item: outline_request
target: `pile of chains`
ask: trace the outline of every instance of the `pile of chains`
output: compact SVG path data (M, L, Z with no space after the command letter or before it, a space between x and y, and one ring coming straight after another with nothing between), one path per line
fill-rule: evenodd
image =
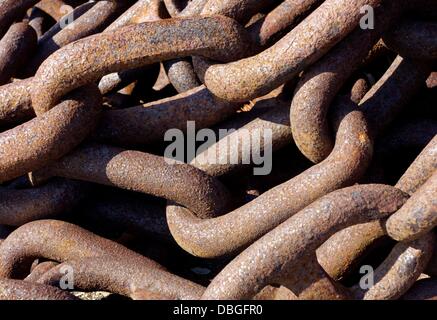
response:
M0 0L0 299L224 299L437 299L437 87L437 0L113 0L102 1L58 0ZM187 133L181 148L171 149L183 154L170 162L167 151L176 138ZM196 147L221 130L229 130L225 137L201 146L190 156L190 142ZM267 174L256 174L256 155L272 162ZM257 143L247 143L255 132L269 132Z

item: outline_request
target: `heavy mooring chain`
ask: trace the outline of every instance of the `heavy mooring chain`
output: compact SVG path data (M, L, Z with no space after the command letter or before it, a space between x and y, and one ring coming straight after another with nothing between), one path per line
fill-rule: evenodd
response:
M83 298L81 292L91 292L92 299L101 299L103 294L144 300L161 299L378 299L437 299L437 119L434 111L437 100L437 2L433 0L129 0L75 1L53 0L0 0L0 299L31 299L72 300Z

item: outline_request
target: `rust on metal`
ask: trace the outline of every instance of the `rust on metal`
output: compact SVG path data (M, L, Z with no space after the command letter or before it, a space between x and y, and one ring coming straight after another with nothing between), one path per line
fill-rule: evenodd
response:
M45 185L36 188L20 189L11 189L0 186L0 224L12 226L19 226L32 221L56 216L63 213L77 205L84 197L82 184L78 182L59 179L50 182Z
M164 157L157 156L143 152L129 150L103 145L86 145L69 154L46 168L41 169L41 172L34 172L33 180L36 184L40 175L45 176L50 175L102 184L153 195L170 200L185 206L201 217L212 217L223 213L230 207L231 197L225 186L219 181L192 166L182 163L168 163ZM190 188L186 188L189 184Z
M89 86L80 89L73 93L57 106L49 112L39 117L0 134L0 182L8 181L34 170L40 169L52 161L57 159L69 152L86 138L96 124L101 110L101 98L100 94L95 86Z
M221 16L178 19L170 19L145 23L123 27L114 31L92 36L75 42L58 50L45 61L38 70L35 81L35 86L32 91L32 97L33 107L37 114L47 111L56 104L61 97L72 90L86 84L94 81L107 74L125 69L131 69L163 60L192 55L203 55L209 58L224 61L234 60L246 56L250 51L248 36L244 29L231 19ZM101 49L107 46L110 50Z
M367 124L361 112L353 109L349 103L338 109L343 113L343 118L337 133L337 141L334 150L326 160L319 164L314 166L288 181L271 189L252 201L238 209L217 218L203 220L195 217L191 212L184 208L172 205L167 206L167 219L172 234L180 246L194 255L204 257L215 257L231 253L243 248L263 235L318 198L330 192L354 183L364 173L373 152L372 142L367 130Z
M275 44L261 53L255 56L226 64L212 65L205 73L205 84L217 97L232 101L246 101L268 93L278 86L294 77L305 68L319 59L340 41L348 35L358 24L362 15L359 10L366 4L376 8L380 6L381 0L358 0L354 1L338 0L327 0L293 30Z
M0 279L0 300L78 300L76 297L69 293L54 287L45 285L32 283L27 281L7 279Z
M45 273L37 280L38 283L56 286L63 275L61 270L66 267L71 268L74 272L74 280L75 288L84 291L106 291L130 297L132 295L140 289L148 289L151 293L160 294L173 299L199 299L206 288L174 275L162 269L154 268L147 264L136 264L124 258L115 258L111 256L104 256L63 262Z
M160 300L239 299L270 300L429 300L436 299L437 255L437 122L433 108L437 99L436 44L437 0L102 0L0 0L0 299L98 300L103 299ZM62 290L71 270L73 286ZM364 266L373 272L357 281Z
M0 85L7 83L12 77L17 75L17 70L21 65L23 60L29 59L35 50L37 43L37 35L33 28L28 23L23 22L12 25L8 31L0 41Z

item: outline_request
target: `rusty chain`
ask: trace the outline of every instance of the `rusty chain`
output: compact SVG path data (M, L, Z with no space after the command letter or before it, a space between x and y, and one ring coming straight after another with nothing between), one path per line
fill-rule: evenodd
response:
M98 292L140 300L183 299L267 299L416 300L437 299L437 119L434 112L437 100L437 2L430 0L128 0L77 1L57 0L0 0L0 299L75 300L81 298L80 292L94 292L91 299L102 299ZM74 274L72 287L64 286L69 273Z

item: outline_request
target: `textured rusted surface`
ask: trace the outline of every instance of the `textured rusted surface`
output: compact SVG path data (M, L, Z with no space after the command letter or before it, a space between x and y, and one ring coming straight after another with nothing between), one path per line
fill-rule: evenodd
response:
M352 295L343 287L330 279L326 273L318 263L314 252L310 251L301 257L298 264L284 271L281 277L274 282L278 283L282 283L284 287L288 288L299 300L348 300L352 299Z
M66 5L68 5L62 0L40 0L35 6L35 7L40 9L48 14L56 21L60 20L65 14L65 12L62 7Z
M191 166L183 163L169 163L162 157L142 152L126 150L114 147L102 145L89 145L81 148L61 159L47 168L41 170L42 172L62 177L93 182L158 196L175 202L185 206L194 212L200 217L211 217L225 212L230 206L230 195L227 190L218 180ZM39 173L35 173L36 180Z
M94 135L96 140L113 143L125 146L136 145L142 145L162 140L167 129L185 129L187 120L195 121L198 129L213 125L234 114L241 105L227 102L214 97L205 87L201 86L183 94L177 95L171 98L167 98L135 107L119 110L107 111L103 113L103 117ZM29 94L31 78L23 82L19 82L6 86L0 87L0 97L4 97L0 102L0 125L19 122L34 116ZM108 90L107 84L103 79L100 83L102 93ZM118 78L118 74L113 74Z
M434 299L434 279L437 275L436 216L437 124L433 110L436 101L435 26L437 4L435 0L128 0L4 0L0 2L0 279L21 281L0 285L0 297L70 299L75 297L61 290L66 273L73 271L72 295L84 300L116 299L155 300L228 298L233 299L337 300L362 299ZM374 284L358 278L364 265L372 267Z
M433 252L434 235L430 233L421 238L411 242L401 242L396 245L381 265L374 271L375 285L367 290L362 289L358 284L350 289L354 294L355 298L367 300L391 300L400 298L415 282L425 269Z
M157 268L162 269L162 266L147 258L130 250L119 244L96 235L75 225L61 221L51 220L41 220L26 224L17 229L8 236L1 245L0 250L0 278L17 278L27 276L31 265L36 258L43 258L54 261L61 262L78 259L103 256L108 256L114 259L120 258L138 265L147 265L151 268Z
M37 37L36 33L32 27L28 25L28 23L24 22L13 24L0 42L0 86L8 82L12 76L16 74L18 68L22 65L22 61L28 59L33 53L36 47L37 41Z
M247 11L247 3L240 1L214 1L204 0L188 2L186 7L181 10L176 10L176 5L174 1L168 0L164 2L172 17L187 17L202 14L206 15L221 14L235 19L239 22L241 17L246 17L251 15L251 10ZM178 93L182 93L199 86L200 84L190 58L180 58L164 62L164 65L167 73L168 79ZM258 1L257 5L254 6L262 7L264 2L269 2L267 1ZM209 12L206 13L201 12L204 8ZM251 1L256 3L257 1Z
M57 23L51 26L49 30L43 35L43 39L39 39L41 40L48 39L43 42L47 42L61 32L67 34L68 30L64 32L63 29L69 29L70 23L74 23L75 20L80 18L96 5L96 2L87 2L78 6L71 11L71 13L67 6L65 12L67 13L63 16L62 20L57 20ZM33 71L32 76L36 70L31 69L36 68L40 65L35 65L33 63L27 68L30 73Z
M54 287L40 284L37 284L25 281L18 280L4 279L0 279L0 300L79 300L69 293Z
M34 7L29 15L28 22L30 27L31 26L35 31L38 39L42 37L45 32L45 24L47 20L47 16L45 12L35 7Z
M401 300L437 300L437 279L433 279L422 279L417 281L413 286L406 294L402 296Z
M188 58L182 58L164 62L164 66L169 80L178 93L182 93L200 86L200 84L194 71L191 60ZM179 17L190 16L200 14L203 6L207 2L204 0L202 0L203 4L196 0L189 3L190 7L188 8L186 7L180 12L175 16Z
M51 261L44 261L46 262L39 263L32 269L30 273L24 280L26 281L33 282L37 282L40 277L42 276L51 269L58 265L58 263Z
M239 1L231 0L219 1L213 0L211 1L198 1L193 3L181 12L179 16L186 16L200 14L212 15L213 14L222 14L235 19L243 23L247 21L256 13L261 10L280 2L275 0L262 1L250 0ZM203 71L199 74L197 65L194 69L189 60L185 59L181 59L177 61L170 61L165 64L169 80L178 92L183 92L197 86L198 82L196 72L200 78L204 83ZM254 43L258 43L258 34L262 31L255 25L251 30L247 30L251 36ZM203 59L196 56L195 64L201 63ZM267 41L268 35L264 35ZM274 18L270 20L276 20Z
M19 226L32 221L56 216L70 209L80 201L84 196L82 187L80 183L76 182L58 179L38 188L22 189L17 190L0 187L0 224L15 226Z
M5 0L0 2L0 39L6 33L10 26L15 20L23 17L28 9L38 2L40 0Z
M150 290L142 289L134 289L132 293L130 294L130 298L133 300L176 300L172 298L173 297L163 295L163 294L152 292L148 291Z
M301 211L257 241L244 251L221 271L208 287L202 298L207 299L239 299L250 298L267 285L276 283L287 276L287 271L292 270L293 265L298 264L301 258L310 252L315 250L332 235L343 228L351 225L385 217L400 208L406 200L406 195L392 187L380 185L361 185L347 188L333 192L321 198Z
M372 143L367 131L366 123L361 112L352 110L348 105L340 107L343 118L337 133L337 141L334 150L326 160L319 164L314 166L288 181L266 192L254 200L238 209L220 217L204 220L197 218L185 208L174 206L167 206L167 219L172 234L180 246L196 256L209 257L219 256L240 250L272 229L306 206L320 197L339 188L355 183L364 172L369 162L372 152Z
M191 162L192 165L213 176L221 176L241 167L243 160L252 159L251 154L262 154L269 150L264 150L265 145L273 151L276 151L293 141L290 130L288 102L277 100L277 104L272 110L265 113L227 136L196 156ZM272 144L264 139L268 133L271 138ZM255 139L260 139L260 144L252 143ZM208 157L213 157L214 161L207 161ZM239 161L231 161L231 159L236 159Z
M19 124L31 119L35 116L32 106L30 91L32 84L32 78L14 82L0 87L0 126L12 125Z
M209 0L191 0L179 14L179 16L189 16L196 15L201 13L206 4Z
M162 0L139 0L121 15L109 26L105 30L105 32L112 31L125 26L133 24L137 24L149 21L157 20L162 14Z
M159 20L164 17L162 0L142 0L137 2L109 26L103 32L109 32L128 25ZM125 86L137 79L146 71L147 67L141 68L122 71L117 73L112 73L103 77L99 83L99 88L103 94L122 88L124 83Z
M141 68L133 69L109 74L101 78L99 82L99 89L102 94L105 95L115 92L124 88L130 84L134 83L140 77L148 72L151 66L147 66Z
M125 109L104 112L100 123L94 134L94 138L99 141L121 145L139 145L162 141L166 131L170 129L178 129L185 130L187 125L187 121L195 121L196 127L199 129L213 125L235 113L240 105L226 102L215 97L203 86L201 86L181 94L143 105Z
M266 46L274 38L275 38L283 32L293 28L305 18L318 6L324 1L322 0L285 0L263 18L252 25L249 28L253 41L261 46Z
M378 8L381 0L327 0L300 24L274 45L256 56L222 65L213 65L205 73L205 84L214 94L223 99L234 101L246 101L268 93L280 85L291 79L304 69L319 59L336 44L349 34L358 24L362 15L359 9L366 4Z
M401 56L416 59L430 60L437 59L437 22L418 21L406 20L401 23L392 29L391 31L384 35L384 42L388 47L401 55Z
M267 286L259 292L256 296L254 296L253 300L296 300L298 299L295 294L293 294L290 290L283 286L280 286L279 288L271 286Z
M314 65L306 70L296 89L294 97L291 104L290 119L293 137L297 146L306 157L314 163L318 163L327 157L332 150L334 142L327 116L329 108L339 91L352 74L360 65L379 38L396 17L396 12L391 15L386 14L395 10L399 11L395 2L386 2L375 14L375 29L370 29L363 30L359 27L350 35Z
M368 91L369 91L370 87L368 83L365 79L361 78L359 78L354 84L351 89L350 98L351 101L357 104L358 104Z
M106 291L123 295L130 296L135 290L146 289L152 293L163 295L175 299L199 299L204 292L205 288L161 269L154 267L147 263L137 264L124 258L117 258L109 256L98 257L67 261L53 268L39 278L37 282L57 286L61 277L65 275L60 271L67 267L74 271L74 282L75 290L90 291Z
M32 95L33 106L37 114L49 110L63 95L76 88L96 80L108 73L135 68L155 62L195 54L218 60L225 61L241 58L249 53L248 36L244 29L231 19L220 16L179 19L170 19L145 23L129 26L83 39L66 46L57 51L43 63L37 73L35 86ZM110 50L101 49L108 46Z
M170 82L179 93L182 93L192 89L198 87L200 84L191 62L189 59L179 59L177 60L172 60L166 63L165 62L165 66L168 78Z
M47 35L43 36L38 43L38 50L29 63L27 69L28 75L33 75L36 71L42 62L54 52L60 48L72 42L102 31L117 17L125 10L129 2L119 1L97 1L91 8L89 3L85 4L86 8L85 12L77 18L75 15L75 20L66 27L60 29L59 25L52 27L60 30L54 34L49 31Z
M388 55L391 51L387 48L382 39L381 38L369 52L366 58L364 59L363 64L365 66L370 64L376 60L384 56Z
M205 15L218 14L224 15L234 19L238 21L247 21L256 13L263 9L276 4L280 4L280 0L266 0L262 1L256 0L210 0L206 2L201 13Z
M66 154L79 144L90 132L94 128L101 110L101 98L100 94L95 86L88 86L73 93L56 107L46 114L5 132L0 134L0 182L7 181L34 170L41 168L50 162Z
M423 183L425 183L437 169L437 137L436 135L420 154L411 165L399 180L396 185L397 188L411 195L415 193Z
M384 222L380 221L376 221L370 223L357 225L343 230L334 235L319 248L318 253L319 261L324 268L334 279L341 276L345 272L362 257L363 252L381 239L388 232ZM436 144L437 138L434 138L427 147L426 147L396 184L396 188L408 194L413 195L432 175L436 168ZM430 261L437 261L435 258ZM433 270L433 266L428 269ZM435 274L432 270L430 273Z
M428 79L427 80L427 87L431 89L436 88L437 86L437 72L432 72Z
M404 206L387 220L386 226L388 235L398 241L410 241L419 238L437 226L437 171L434 171L433 175L416 191Z
M356 225L343 229L332 236L317 249L317 258L319 263L332 279L337 280L342 279L351 269L359 263L364 253L373 248L386 233L383 224L380 220L370 222Z

